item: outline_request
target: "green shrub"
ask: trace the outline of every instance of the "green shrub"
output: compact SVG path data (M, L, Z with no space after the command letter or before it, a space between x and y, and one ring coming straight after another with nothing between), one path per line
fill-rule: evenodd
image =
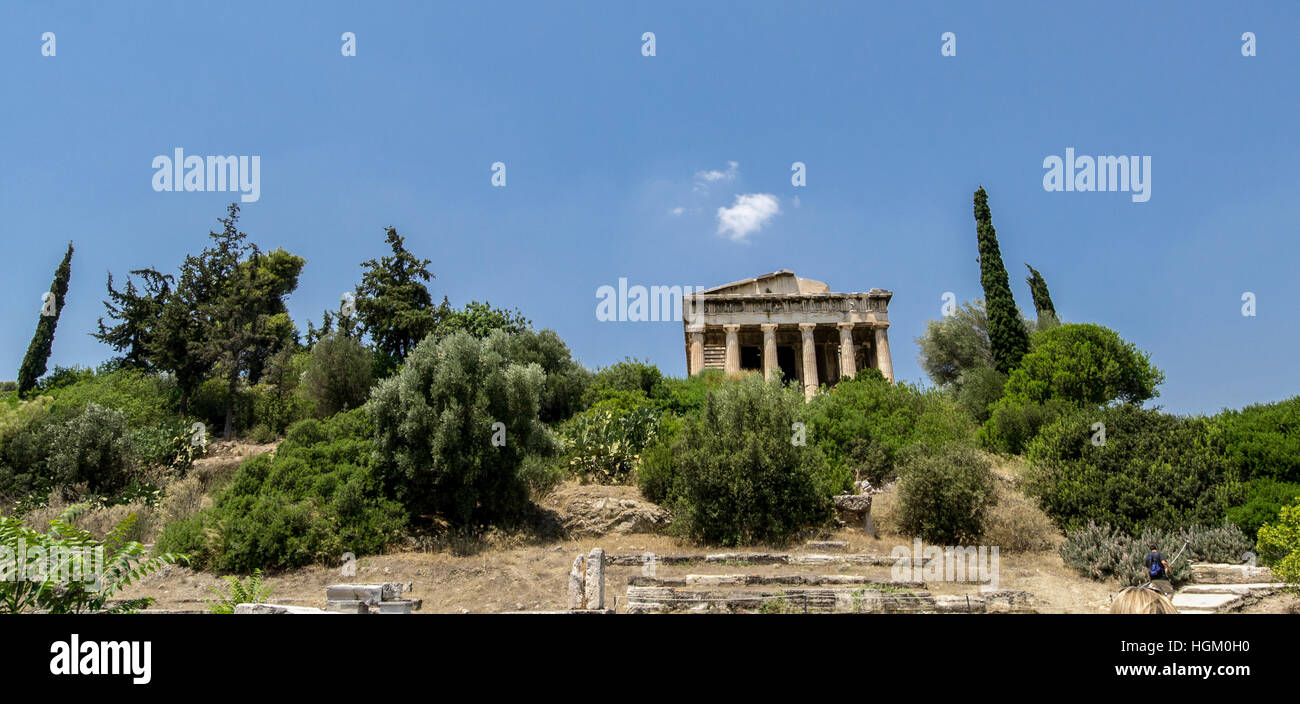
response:
M1178 417L1126 404L1092 411L1078 410L1067 413L1045 428L1028 447L1029 468L1025 488L1063 530L1077 530L1089 521L1108 523L1129 535L1150 528L1170 530L1194 524L1219 523L1229 506L1239 502L1240 490L1224 461L1221 438L1206 419ZM1094 445L1093 423L1105 424L1105 445Z
M335 333L320 339L313 345L302 375L302 390L304 395L314 403L317 417L326 417L348 409L361 407L368 399L373 380L374 355L356 339Z
M63 488L85 485L92 495L111 496L125 487L133 477L133 450L126 418L122 412L91 403L58 427L56 440L51 443L48 464L53 486Z
M1006 455L1021 455L1042 429L1063 414L1077 408L1070 403L1053 398L1045 403L1026 403L1021 400L1003 397L989 409L989 415L979 433L980 444L990 450Z
M309 564L337 561L343 553L366 554L376 553L400 537L406 524L403 507L386 498L372 470L372 425L361 409L334 416L326 421L306 420L293 425L274 455L262 454L243 462L227 486L214 497L213 506L165 527L157 543L163 549L191 551L194 563L217 571L246 573L256 569L287 569Z
M164 421L154 426L134 429L131 434L131 443L135 456L144 467L162 467L178 473L183 473L193 465L194 460L203 455L203 446L194 442L193 423L185 419L173 418Z
M976 423L984 424L991 415L993 405L1001 399L1008 376L1001 373L991 366L982 366L963 371L954 384L956 400Z
M1246 482L1243 488L1244 502L1229 508L1226 513L1227 520L1238 526L1250 537L1255 537L1261 526L1276 519L1282 507L1288 505L1300 497L1300 483L1281 482L1267 478L1260 478Z
M1065 564L1084 576L1100 581L1114 578L1127 585L1139 585L1150 581L1144 562L1151 545L1156 545L1169 563L1169 579L1175 584L1188 581L1191 562L1241 563L1243 554L1252 549L1252 542L1235 526L1213 527L1191 526L1175 531L1148 529L1133 537L1118 528L1090 521L1080 529L1069 533L1058 550Z
M647 402L624 409L621 398L614 398L600 403L575 415L563 424L561 431L569 473L584 480L601 484L625 483L636 468L641 452L657 437L661 414Z
M1282 402L1249 406L1238 411L1226 411L1215 418L1223 426L1228 463L1245 479L1270 478L1278 481L1300 483L1300 396Z
M663 392L664 377L659 369L647 361L642 361L631 358L622 361L601 369L594 374L588 392L588 405L595 404L608 396L624 392L638 392L646 398L658 398Z
M832 513L831 495L849 483L848 473L833 470L820 450L812 444L796 445L794 423L804 421L807 410L800 392L790 387L766 383L756 375L747 375L742 379L721 385L709 394L700 416L686 419L678 436L668 445L648 450L649 471L639 474L639 484L649 499L672 506L675 528L679 533L699 542L728 545L787 541L803 529L828 523Z
M662 404L665 410L680 417L699 413L704 408L709 392L728 382L724 371L717 369L706 369L700 373L683 378L663 377L657 387L657 396L655 400Z
M1276 521L1270 523L1260 528L1258 544L1259 552L1265 563L1271 565L1276 578L1280 581L1290 585L1293 592L1300 583L1300 501L1282 508Z
M538 364L519 364L510 355L515 341L499 330L480 340L460 331L440 340L429 336L415 347L398 373L377 385L368 406L376 427L377 473L382 485L414 515L435 514L457 525L482 525L517 516L527 503L528 489L518 475L524 458L530 454L553 455L555 440L537 418L546 378Z
M907 452L901 465L898 486L898 523L902 534L919 537L928 542L949 545L973 544L983 535L989 508L995 497L995 482L989 461L971 447L954 444L938 447L917 444Z
M836 489L844 492L851 488L852 477L863 478L878 486L895 477L899 452L908 446L920 442L939 445L955 442L969 442L974 430L971 422L945 394L936 391L924 392L906 383L892 384L872 370L841 381L827 393L818 395L810 404L809 439L820 447L835 470L850 478L849 483Z
M131 427L144 427L158 424L175 417L174 382L130 368L98 373L77 375L71 383L51 389L48 393L54 400L50 411L63 420L78 415L88 404L93 404L120 412Z

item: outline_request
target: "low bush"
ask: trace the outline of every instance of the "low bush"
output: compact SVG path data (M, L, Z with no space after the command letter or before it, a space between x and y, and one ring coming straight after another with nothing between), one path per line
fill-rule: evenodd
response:
M1265 563L1271 566L1277 579L1291 586L1291 591L1297 591L1296 585L1300 585L1300 501L1281 509L1276 520L1260 527L1258 543L1259 552Z
M892 384L874 370L865 370L854 378L842 380L826 394L818 395L810 404L809 439L820 447L835 470L847 477L865 479L878 486L894 478L900 451L919 442L934 446L952 443L970 443L974 430L971 421L946 394L936 391L924 392L906 383ZM838 490L849 490L848 484Z
M1043 403L1027 403L1019 399L1002 398L988 408L987 417L978 434L981 445L989 450L1006 455L1018 455L1024 452L1045 426L1049 425L1061 415L1077 408L1068 402L1053 399Z
M951 444L939 447L919 445L909 449L901 463L897 487L898 501L898 527L904 535L919 537L928 542L944 545L974 544L984 533L989 507L994 502L995 481L989 460L969 446Z
M564 454L569 473L585 482L604 484L625 483L636 469L641 453L657 437L660 421L660 412L647 403L626 408L622 406L621 399L609 399L573 416L564 423L560 432L564 446Z
M1274 520L1278 517L1282 508L1300 498L1300 483L1282 482L1267 478L1258 478L1245 483L1243 489L1243 502L1228 509L1225 515L1228 521L1240 527L1246 535L1254 538L1261 526Z
M358 555L376 553L401 536L406 523L403 507L385 497L372 469L372 427L363 410L354 410L323 421L305 420L292 427L274 455L259 455L244 462L227 485L214 498L212 506L166 526L157 542L161 549L190 552L196 564L216 571L248 573L256 568L281 569L337 561L345 551Z
M999 485L992 503L988 509L985 521L982 542L990 546L998 546L1000 550L1010 552L1034 552L1048 550L1056 546L1060 539L1060 534L1055 525L1033 500L1003 485Z
M1090 411L1070 411L1045 428L1030 445L1028 455L1030 466L1024 487L1064 531L1078 530L1089 521L1111 524L1125 533L1134 534L1148 528L1171 530L1195 524L1215 524L1221 521L1228 507L1240 502L1240 488L1224 461L1220 437L1204 418L1173 416L1127 404ZM1105 430L1105 444L1094 444L1094 425L1102 422Z
M807 528L823 525L833 517L830 496L849 484L847 472L833 470L818 447L810 443L797 444L795 423L804 422L807 409L800 391L774 383L768 384L755 374L721 385L709 393L700 415L684 419L680 434L647 450L638 479L643 494L652 501L669 504L674 513L674 530L697 542L732 546L788 540Z
M1225 411L1214 419L1223 427L1227 461L1244 479L1265 478L1283 482L1300 483L1300 396L1282 402L1249 406L1238 411Z
M1069 532L1058 550L1065 563L1082 575L1099 581L1115 579L1128 586L1144 584L1150 579L1143 561L1152 545L1157 546L1169 564L1169 579L1175 584L1185 582L1190 576L1191 562L1241 563L1244 554L1252 549L1253 543L1235 526L1229 525L1221 527L1191 526L1174 531L1155 529L1144 530L1134 537L1112 525L1090 522L1078 530Z

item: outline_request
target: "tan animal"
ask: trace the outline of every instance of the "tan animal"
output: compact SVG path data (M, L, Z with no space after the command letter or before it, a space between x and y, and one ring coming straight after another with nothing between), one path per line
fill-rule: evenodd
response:
M1111 614L1136 614L1140 613L1163 614L1177 614L1178 612L1169 599L1157 589L1142 586L1125 588L1114 598L1110 610Z

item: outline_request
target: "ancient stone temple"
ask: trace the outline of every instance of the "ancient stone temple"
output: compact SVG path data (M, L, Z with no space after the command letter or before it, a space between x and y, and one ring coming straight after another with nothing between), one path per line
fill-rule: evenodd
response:
M876 288L864 293L833 293L825 283L801 278L787 269L723 285L682 297L688 372L694 375L705 369L717 368L729 373L761 370L767 379L798 380L809 399L822 384L833 385L842 377L852 377L858 369L876 368L892 383L893 375L887 332L889 324L887 308L893 292Z

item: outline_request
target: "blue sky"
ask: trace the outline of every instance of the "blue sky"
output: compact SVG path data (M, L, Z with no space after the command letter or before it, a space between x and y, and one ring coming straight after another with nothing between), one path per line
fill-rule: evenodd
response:
M1180 414L1208 412L1300 394L1294 362L1300 329L1295 323L1298 204L1296 116L1300 6L1292 3L1088 3L1088 10L1051 3L590 2L570 3L12 3L0 15L0 91L5 97L0 187L1 289L0 378L14 378L65 243L76 242L69 301L58 326L51 365L96 364L112 352L88 335L102 311L105 275L148 266L172 270L188 251L197 251L235 193L154 192L152 158L170 153L260 155L260 200L243 205L243 229L263 247L285 247L308 261L289 308L302 329L360 280L360 261L384 254L383 227L395 225L418 255L432 259L434 296L519 308L538 326L556 329L589 367L639 356L678 376L686 368L680 322L597 322L595 291L605 283L713 285L785 268L844 291L890 288L893 358L899 379L922 380L914 340L951 290L962 301L981 296L970 195L984 184L1018 303L1031 310L1024 261L1042 271L1064 320L1105 324L1149 352L1168 377L1157 402ZM1043 159L1069 147L1081 154L1151 156L1151 199L1134 204L1127 193L1045 192ZM762 193L779 208L738 239L719 231L719 209ZM940 56L942 33L956 33L957 56ZM807 186L791 185L791 163L807 164ZM1258 55L1243 58L1241 34L1255 32ZM506 164L507 187L493 188L491 164ZM356 57L341 56L343 32L356 33ZM56 33L56 56L42 56L42 33ZM1240 314L1245 291L1256 295L1257 316ZM642 56L644 32L655 32L655 56Z

